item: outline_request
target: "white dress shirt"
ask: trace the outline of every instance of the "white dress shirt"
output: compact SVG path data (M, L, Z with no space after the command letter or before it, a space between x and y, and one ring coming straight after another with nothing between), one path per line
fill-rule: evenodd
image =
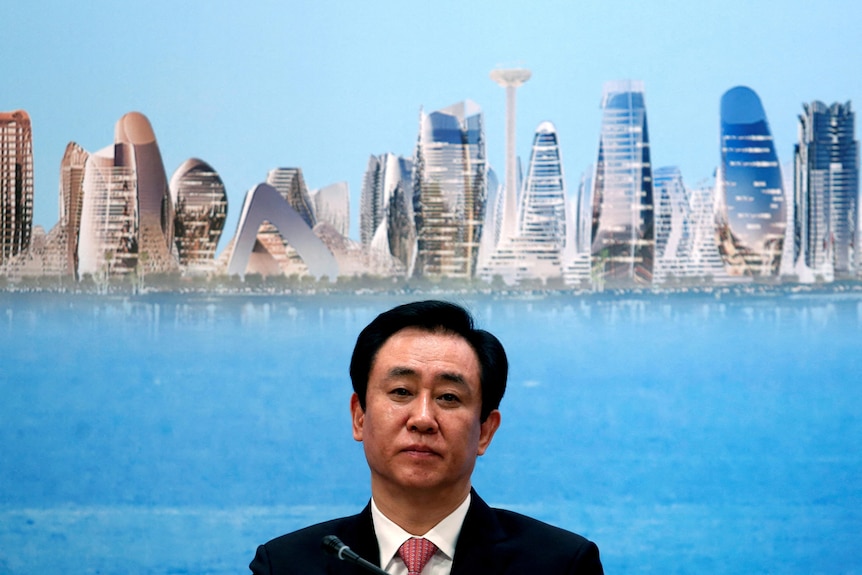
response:
M436 545L438 549L431 558L422 571L422 575L450 575L457 540L471 500L470 493L465 500L449 515L424 534L410 534L388 518L381 512L372 497L371 504L372 518L380 552L381 564L384 570L391 575L407 575L407 568L397 553L401 545L411 537L423 537Z

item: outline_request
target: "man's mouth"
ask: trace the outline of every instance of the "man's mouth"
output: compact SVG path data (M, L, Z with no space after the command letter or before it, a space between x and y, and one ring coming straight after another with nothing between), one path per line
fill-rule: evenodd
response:
M418 456L432 456L437 455L436 451L426 445L419 445L415 444L406 447L402 451L408 454Z

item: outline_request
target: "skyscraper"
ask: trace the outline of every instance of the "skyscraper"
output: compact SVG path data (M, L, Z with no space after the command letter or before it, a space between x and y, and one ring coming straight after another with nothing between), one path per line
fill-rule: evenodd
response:
M474 277L486 206L487 182L486 156L483 115L479 106L468 100L428 114L421 113L419 134L414 163L414 212L417 234L417 251L413 275L425 277L444 277L470 279Z
M0 265L10 258L29 248L32 230L34 185L33 180L33 158L31 121L28 112L21 110L10 112L0 112Z
M55 269L58 275L67 275L77 277L78 263L78 245L84 193L83 187L85 167L89 155L81 146L74 142L70 142L67 146L61 161L60 178L60 210L57 234L62 244Z
M605 83L602 101L603 114L599 148L594 179L591 259L593 274L599 281L620 285L643 285L652 282L654 251L653 184L643 82L630 80Z
M561 258L566 239L566 189L560 148L556 129L551 122L542 122L535 132L529 166L517 214L516 229L513 237L501 237L490 260L479 273L488 281L498 274L506 283L517 283L523 280L562 278Z
M139 249L139 232L137 178L134 170L129 167L116 165L113 145L89 155L86 161L82 186L84 192L78 247L78 277L82 278L88 274L98 278L129 274L137 268Z
M38 226L34 227L29 248L6 260L0 267L0 272L15 280L19 280L25 277L35 277L76 278L78 234L83 196L83 171L88 154L74 142L69 142L61 162L59 200L60 217L57 224L45 235L40 238L37 234Z
M413 219L413 163L410 159L387 153L369 157L359 201L359 239L363 246L370 246L376 236L386 236L385 244L389 244L389 230L396 234L395 244L400 244L409 236L412 243L416 241ZM396 250L387 245L378 247L394 255ZM409 230L403 226L409 221ZM410 249L411 254L416 249Z
M496 249L499 240L502 218L503 188L497 177L494 169L489 167L487 173L487 181L486 206L482 234L477 261L479 271L487 266Z
M695 187L689 191L691 244L691 252L690 273L692 277L711 282L726 283L731 280L720 254L716 242L714 204L715 191L714 186Z
M148 119L140 113L132 112L123 116L115 126L114 144L90 155L86 160L82 185L83 193L78 249L79 277L86 273L104 275L124 274L137 270L145 272L170 272L178 269L173 240L174 211L164 167L153 129Z
M550 122L543 122L537 127L534 137L529 165L518 212L518 235L535 243L553 247L558 251L565 242L566 232L566 188L561 149L555 126Z
M125 115L116 123L115 130L114 159L116 165L131 168L134 172L137 182L139 233L139 253L144 256L141 262L144 270L148 272L174 271L178 268L174 250L173 233L174 210L165 169L154 131L149 121L143 114L132 112Z
M349 234L350 215L349 204L349 188L347 182L337 182L310 192L310 197L317 222L325 222L332 226L335 231L346 238Z
M855 246L858 219L859 169L859 148L854 136L855 115L849 102L845 104L835 103L828 107L821 101L803 105L804 113L799 116L799 141L795 146L794 200L795 204L794 249L797 265L803 264L809 273L827 278L853 276L859 269Z
M196 158L192 158L185 161L174 173L170 182L171 196L175 207L174 236L180 265L189 271L206 272L214 270L216 249L225 224L227 213L227 197L224 184L218 173L207 163Z
M592 208L594 165L590 165L581 175L580 181L576 195L572 198L567 199L567 227L563 261L563 276L566 284L581 287L587 287L591 280L591 264Z
M655 218L655 234L656 250L654 270L654 282L661 283L673 278L682 278L690 275L692 232L691 234L692 213L687 191L684 185L680 170L674 166L658 168L654 173Z
M721 161L718 168L716 210L717 241L721 255L730 274L737 277L765 277L776 276L779 269L786 226L786 218L782 174L766 115L759 97L749 87L739 86L727 91L721 98Z
M386 158L389 154L378 156L371 154L369 158L366 168L360 193L359 230L360 243L364 246L370 245L375 232L382 221L384 212L386 189L384 185L386 165Z

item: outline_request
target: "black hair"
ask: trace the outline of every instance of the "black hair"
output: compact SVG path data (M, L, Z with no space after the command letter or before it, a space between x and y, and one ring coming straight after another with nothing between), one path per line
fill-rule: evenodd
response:
M482 401L480 419L483 423L492 411L498 408L505 391L508 372L508 362L504 348L498 339L491 333L474 327L473 317L465 308L450 302L435 300L427 300L400 305L380 314L362 330L357 339L350 362L350 375L354 391L358 396L361 408L365 411L368 380L374 361L379 350L391 336L403 329L412 327L433 332L451 333L465 339L477 355L480 366L480 381Z

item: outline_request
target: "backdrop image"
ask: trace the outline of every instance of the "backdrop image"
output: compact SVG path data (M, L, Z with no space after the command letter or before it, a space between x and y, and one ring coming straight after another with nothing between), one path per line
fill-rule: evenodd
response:
M32 0L0 7L0 535L0 573L244 573L259 544L305 525L358 512L368 503L370 480L362 446L351 438L349 359L358 334L378 313L410 300L444 299L465 305L505 346L512 366L499 431L472 478L489 505L518 511L583 535L598 545L607 574L862 573L862 364L862 235L856 107L862 97L862 4L854 0L705 0L453 1L338 0L135 2Z

